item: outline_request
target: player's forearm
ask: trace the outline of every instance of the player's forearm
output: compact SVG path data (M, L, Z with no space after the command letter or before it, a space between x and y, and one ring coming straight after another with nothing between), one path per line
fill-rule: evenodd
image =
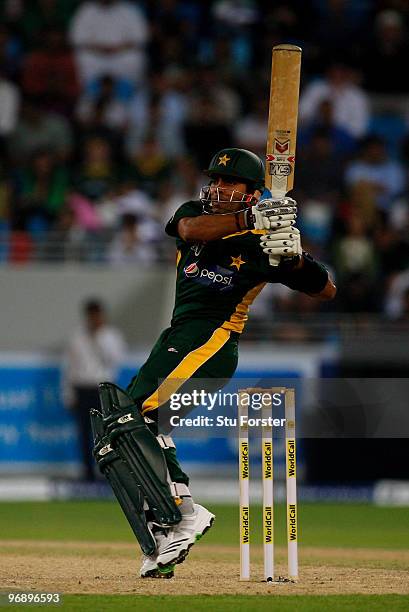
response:
M331 278L329 277L326 285L322 291L316 294L309 294L310 296L318 299L322 301L328 301L334 299L335 295L336 295L337 289Z
M245 229L244 221L242 218L242 213L218 215L201 215L197 217L187 217L180 220L178 224L178 232L180 237L187 242L207 242L219 239Z
M323 301L332 300L336 294L336 287L327 270L324 266L315 260L308 253L304 252L300 258L298 263L293 267L290 273L290 282L289 286L305 293L316 299Z

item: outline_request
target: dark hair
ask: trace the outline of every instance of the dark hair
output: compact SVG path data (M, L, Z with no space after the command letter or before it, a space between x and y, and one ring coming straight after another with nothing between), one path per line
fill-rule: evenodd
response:
M124 228L128 228L137 226L139 222L139 216L132 213L124 213L121 218L121 227Z
M375 145L380 146L385 146L385 140L381 137L373 133L366 136L360 141L360 146L362 151L363 150L365 149L369 146Z
M83 309L84 313L88 315L91 314L101 313L105 310L103 302L100 299L96 298L90 298L85 301L83 305Z

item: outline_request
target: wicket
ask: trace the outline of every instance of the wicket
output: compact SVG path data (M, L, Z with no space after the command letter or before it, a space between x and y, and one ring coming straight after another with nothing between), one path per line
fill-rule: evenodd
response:
M288 563L288 579L295 582L298 578L297 509L296 474L295 402L295 393L293 388L271 388L267 389L253 388L239 390L238 408L239 424L239 475L240 489L239 493L240 503L240 580L250 580L250 495L249 491L250 473L249 448L248 403L243 401L244 397L248 398L255 393L282 394L285 399L285 438L286 460L286 492ZM262 467L263 501L262 506L264 569L264 579L268 582L274 581L275 566L274 561L274 503L273 430L272 423L267 418L272 416L272 401L270 405L263 405L261 415L263 419L261 444L262 456Z

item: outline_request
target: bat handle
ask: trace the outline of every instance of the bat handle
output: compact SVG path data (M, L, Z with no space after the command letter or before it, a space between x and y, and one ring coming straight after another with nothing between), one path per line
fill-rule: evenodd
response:
M281 258L281 256L279 255L274 255L270 254L269 257L269 264L272 266L276 267L280 264Z
M261 200L269 198L278 199L285 198L286 192L281 191L273 192L266 187L260 199ZM269 264L274 267L276 267L280 264L281 256L277 255L273 255L269 254ZM268 233L267 229L264 233Z

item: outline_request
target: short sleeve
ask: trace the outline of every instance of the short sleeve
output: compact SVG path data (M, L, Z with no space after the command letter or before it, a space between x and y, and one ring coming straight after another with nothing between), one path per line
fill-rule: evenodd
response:
M166 225L165 232L170 236L179 238L178 229L178 223L182 218L199 216L203 214L203 211L201 203L196 201L190 201L180 206Z

